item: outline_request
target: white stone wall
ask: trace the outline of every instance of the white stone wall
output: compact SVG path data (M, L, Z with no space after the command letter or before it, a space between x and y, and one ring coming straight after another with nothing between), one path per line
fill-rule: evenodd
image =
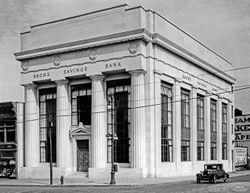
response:
M55 177L62 174L70 176L76 172L76 142L68 137L69 133L76 128L71 128L70 115L70 84L80 82L92 81L92 112L101 112L92 116L91 128L87 131L81 130L83 138L88 138L90 142L90 159L89 178L102 178L110 175L110 165L107 161L106 126L107 128L106 101L106 79L111 80L115 77L124 76L131 78L131 103L132 108L131 135L130 163L126 165L120 163L117 175L119 177L159 177L189 175L193 175L203 169L204 163L222 162L227 172L232 170L231 150L233 149L231 127L233 119L228 117L228 160L221 160L221 102L228 104L228 115L231 115L231 107L234 103L233 93L229 92L235 80L220 70L228 70L232 68L231 64L207 48L199 42L175 26L158 14L142 7L130 8L123 6L108 9L38 25L32 26L30 31L21 35L22 49L20 53L16 53L16 59L22 62L21 83L26 87L25 142L25 167L20 169L21 177L28 178L47 177L48 165L39 163L39 124L38 93L37 86L45 88L50 85L57 86L57 130L58 136L57 140L58 158L55 168ZM161 162L161 84L162 80L172 85L173 93L173 162ZM190 161L181 163L181 115L180 92L182 87L190 91L191 122L191 138L190 142L191 154ZM197 125L196 121L197 111L196 98L198 93L205 96L205 161L196 161L196 149ZM217 161L210 161L210 99L217 99L218 129Z

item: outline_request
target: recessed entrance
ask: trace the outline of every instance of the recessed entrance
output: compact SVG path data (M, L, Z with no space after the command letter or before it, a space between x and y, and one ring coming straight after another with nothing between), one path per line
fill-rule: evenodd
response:
M77 171L82 172L88 172L89 164L89 140L87 139L83 139L85 140L77 140Z

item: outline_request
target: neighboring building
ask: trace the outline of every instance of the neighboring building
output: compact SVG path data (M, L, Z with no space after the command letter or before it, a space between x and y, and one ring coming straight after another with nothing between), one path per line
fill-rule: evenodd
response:
M249 156L250 154L250 114L244 114L246 115L239 116L235 116L235 146L240 147L247 147L248 153Z
M244 115L243 114L242 110L241 110L237 108L235 108L235 117L240 116Z
M30 30L21 34L21 52L15 54L17 60L22 62L21 83L25 88L25 164L20 170L22 178L49 178L50 149L49 142L49 131L52 130L52 156L54 177L58 177L63 174L67 176L77 175L81 172L87 172L89 178L102 178L110 175L111 149L110 133L113 127L118 139L115 144L115 154L114 158L119 167L116 177L121 178L156 177L189 175L200 171L205 163L223 163L226 171L232 171L232 164L233 114L234 96L231 89L235 81L232 75L225 73L226 70L232 69L232 65L227 61L181 30L156 12L139 7L130 8L124 5L114 7L46 23L31 26Z
M0 104L0 177L5 177L16 178L19 171L18 169L23 165L23 127L24 123L23 114L24 114L23 110L23 103L17 102L4 102Z

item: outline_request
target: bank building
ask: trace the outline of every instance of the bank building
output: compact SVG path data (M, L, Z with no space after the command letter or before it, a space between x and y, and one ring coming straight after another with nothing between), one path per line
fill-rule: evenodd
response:
M125 4L80 15L31 26L26 32L21 33L21 51L14 54L16 58L21 64L21 84L25 89L25 112L24 145L18 149L23 152L23 164L19 169L19 178L49 178L50 149L52 149L53 174L56 178L60 176L71 177L83 174L90 178L104 178L110 176L112 139L112 130L115 136L114 151L114 161L118 166L117 178L129 178L164 177L192 175L200 171L205 163L223 163L226 171L232 171L233 129L233 110L234 100L233 87L235 80L232 74L232 64L183 31L158 13L140 6L136 7L130 7ZM50 134L52 147L50 147Z

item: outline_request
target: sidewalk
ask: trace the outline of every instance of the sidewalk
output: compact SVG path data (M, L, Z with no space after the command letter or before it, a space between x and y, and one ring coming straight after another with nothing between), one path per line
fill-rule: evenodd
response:
M196 179L195 175L193 176L169 177L165 178L157 178L135 179L116 179L116 185L123 185L127 186L132 185L147 185L152 184L171 183L183 181L195 181ZM110 178L104 179L98 179L92 180L87 178L81 179L69 179L65 178L64 181L64 185L60 185L60 180L58 179L53 179L53 186L110 186ZM49 184L49 179L10 179L0 178L0 186L48 186ZM247 171L241 171L233 172L229 173L230 177L234 177L248 175L250 174L250 170L245 170Z

